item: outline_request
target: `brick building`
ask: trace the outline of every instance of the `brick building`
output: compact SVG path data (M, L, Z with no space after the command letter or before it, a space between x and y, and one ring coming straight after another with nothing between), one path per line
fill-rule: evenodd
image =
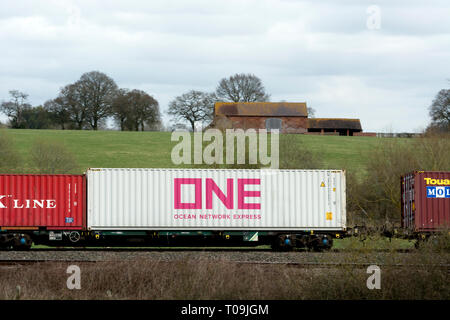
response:
M352 136L363 131L359 119L354 119L332 118L309 118L308 121L308 132L311 133L317 132L316 133L324 134L333 133L337 135Z
M281 133L306 133L308 125L308 117L306 103L289 103L256 102L252 103L215 103L214 120L216 123L220 122L225 123L226 127L246 129L252 128L257 129L262 129L279 128Z
M281 133L320 134L347 135L362 135L362 128L359 119L354 119L308 118L308 115L306 103L274 102L258 102L246 103L240 102L236 103L232 102L220 102L215 104L214 111L214 124L216 127L242 129L246 130L250 128L259 129L279 129Z

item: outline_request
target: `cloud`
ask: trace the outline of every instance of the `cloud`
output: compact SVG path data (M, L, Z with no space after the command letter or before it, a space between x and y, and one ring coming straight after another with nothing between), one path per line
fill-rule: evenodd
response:
M262 79L273 100L304 101L317 110L317 116L330 117L360 117L366 130L380 131L390 124L395 131L411 131L428 124L427 108L436 93L448 84L450 60L450 5L445 1L435 1L432 6L425 6L421 1L396 2L378 1L381 17L380 30L368 30L366 24L368 16L367 9L372 1L320 1L278 1L274 0L172 1L71 1L66 0L32 1L16 0L5 3L0 14L0 41L3 45L0 54L0 100L8 99L8 90L17 89L27 92L32 103L36 105L56 96L60 87L76 80L85 72L97 70L107 73L122 87L143 89L157 98L163 112L171 99L191 89L213 91L219 80L238 72L253 73Z

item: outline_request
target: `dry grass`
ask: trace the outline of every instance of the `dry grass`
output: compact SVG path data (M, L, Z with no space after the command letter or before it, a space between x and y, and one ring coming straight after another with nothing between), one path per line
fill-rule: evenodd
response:
M450 290L447 268L437 268L431 266L448 258L448 251L442 251L441 248L431 250L425 246L412 254L403 254L403 262L411 267L401 267L381 266L381 290L369 290L366 286L368 275L365 268L351 266L326 269L322 268L306 269L283 265L250 265L227 261L214 261L207 259L187 259L170 262L142 260L92 263L81 263L81 290L69 290L66 286L67 277L66 270L68 263L48 263L30 266L14 267L0 267L0 299L185 299L217 299L221 300L238 299L379 299L450 299ZM392 253L392 263L398 263L398 253ZM356 259L350 255L347 262L352 262ZM389 258L383 263L390 264Z

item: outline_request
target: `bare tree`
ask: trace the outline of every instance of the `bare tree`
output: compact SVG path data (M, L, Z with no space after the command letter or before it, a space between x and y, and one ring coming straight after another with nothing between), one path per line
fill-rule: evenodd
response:
M226 101L237 102L262 102L270 100L270 95L266 93L262 82L259 78L252 74L236 74L228 78L224 78L220 81L215 93L218 99Z
M133 107L133 111L134 127L136 131L140 130L144 132L145 124L151 125L159 120L159 105L157 101L151 96L141 90L132 90L130 93L130 99L132 103Z
M436 96L432 104L429 108L429 114L432 119L432 125L440 128L445 131L450 131L450 89L442 89Z
M75 84L70 84L60 89L59 95L52 103L52 107L55 112L59 112L64 113L66 109L68 114L69 122L73 124L76 129L81 130L85 126L89 107L89 102L87 98L82 93L79 86L76 82Z
M71 120L68 106L64 103L64 99L60 96L54 99L49 100L44 103L44 109L48 111L50 115L52 122L60 126L62 130L65 130L67 125L69 124Z
M117 90L117 86L113 79L109 77L105 74L97 71L93 71L83 74L81 77L75 84L77 93L77 98L80 105L86 108L86 117L90 126L94 130L98 130L99 121L107 117L111 114L111 106Z
M203 121L211 119L214 102L215 100L212 94L192 90L182 95L177 97L169 103L169 107L168 114L172 116L173 120L176 122L180 120L189 122L193 131L195 131L195 122L199 121Z
M116 122L119 124L121 132L127 129L129 130L129 125L127 125L132 113L131 109L132 109L131 103L129 97L129 89L117 89L117 92L112 104L112 113Z
M314 108L310 107L307 108L308 116L310 118L314 118L315 116L315 114L316 110Z
M113 101L112 106L113 115L120 126L121 130L139 130L144 131L146 127L151 128L157 125L160 121L159 103L152 96L141 90L134 90L130 91L127 89L119 89Z
M27 102L28 94L21 92L17 90L12 90L8 92L12 98L8 101L4 102L3 101L0 107L1 111L10 119L11 127L14 128L22 128L24 123L23 119L23 115L25 111L31 109L31 105Z

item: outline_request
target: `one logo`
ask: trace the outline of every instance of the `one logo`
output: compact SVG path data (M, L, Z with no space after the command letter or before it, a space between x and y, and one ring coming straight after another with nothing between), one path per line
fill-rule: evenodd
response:
M428 186L426 187L427 191L427 198L450 198L450 187L440 187Z
M201 178L174 178L174 209L202 209L202 198L206 197L206 209L212 209L213 203L213 192L227 209L232 209L236 208L242 210L252 209L261 210L261 203L248 203L245 198L253 198L257 201L261 196L260 190L252 190L254 191L245 190L247 185L252 185L257 189L261 182L261 179L237 179L237 184L233 180L235 179L226 179L227 183L226 188L226 194L218 186L212 178L206 178L203 182ZM189 186L195 190L190 194L195 196L194 202L182 202L182 195L187 193L182 191L182 185L186 188ZM237 197L234 197L235 191L235 185L237 185ZM204 181L205 188L201 187ZM235 203L235 198L237 201L237 206Z
M65 217L65 223L73 223L74 219L73 217Z

